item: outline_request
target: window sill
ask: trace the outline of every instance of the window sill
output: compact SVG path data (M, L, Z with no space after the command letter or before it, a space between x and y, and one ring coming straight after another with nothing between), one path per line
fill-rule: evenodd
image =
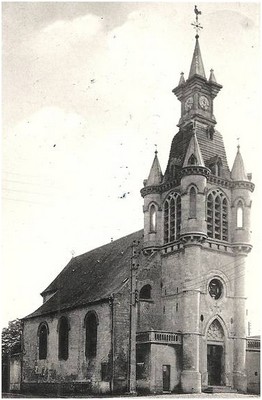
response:
M151 303L155 302L151 299L146 299L140 298L139 301L142 302L140 301L145 302Z

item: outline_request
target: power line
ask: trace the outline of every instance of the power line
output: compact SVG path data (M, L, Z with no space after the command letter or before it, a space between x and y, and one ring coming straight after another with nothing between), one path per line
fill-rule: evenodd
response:
M27 182L15 180L7 179L2 179L3 182L11 183L15 183L25 185L40 186L44 187L53 188L57 186L53 186L39 183L33 182Z
M193 285L197 285L201 286L202 284L206 282L206 273L205 276L199 278L201 279L191 279L191 280L187 282L191 283L189 282L193 282L186 287L190 289L192 286ZM227 274L223 271L227 277L227 278L234 275L235 273L235 271L233 271L237 268L234 266L233 266L227 269L226 266L228 264L225 264L224 269L226 270ZM243 262L237 265L240 267L244 266L245 262L244 260ZM231 274L230 272L231 270ZM227 275L228 273L228 277Z
M12 192L26 193L29 194L46 195L49 195L46 193L42 193L29 191L14 189L2 188L2 190Z
M50 206L50 203L46 203L33 201L18 199L3 197L1 198L8 201L21 202L35 204L41 205L45 205Z
M232 269L233 272L235 268L238 268L235 265L236 261L239 259L241 259L241 255L240 257L238 257L232 261L223 265L221 265L218 267L217 268L226 270L228 274ZM206 273L202 275L201 275L198 277L193 278L188 281L189 285L188 284L189 289L192 285L199 284L199 285L205 282L206 282ZM240 267L244 264L244 260L242 263L238 264L239 268ZM231 265L231 264L235 264L229 267L227 267ZM221 271L224 272L226 276L226 274L225 271Z

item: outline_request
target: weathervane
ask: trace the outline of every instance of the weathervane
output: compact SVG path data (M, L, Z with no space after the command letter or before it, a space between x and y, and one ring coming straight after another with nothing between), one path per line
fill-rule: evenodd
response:
M200 12L195 4L195 6L194 11L196 16L196 20L194 21L195 22L190 24L195 27L193 28L195 29L197 34L196 33L196 38L198 38L199 37L198 32L201 30L199 29L203 29L203 28L198 20L198 15L201 15L201 10Z

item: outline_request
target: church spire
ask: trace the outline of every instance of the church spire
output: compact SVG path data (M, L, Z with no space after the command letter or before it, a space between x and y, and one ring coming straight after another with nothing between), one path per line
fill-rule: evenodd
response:
M196 37L196 42L190 69L189 78L190 78L195 75L197 75L201 76L206 79L203 62L202 60L200 48L198 38L199 40L199 34L198 36L199 31L203 28L198 20L198 15L201 15L201 10L200 12L195 4L194 12L195 14L195 21L191 24L194 28L196 30L196 34L195 39Z
M206 79L205 71L204 69L204 65L202 59L199 42L198 37L198 35L196 35L196 42L192 60L190 69L189 78L193 77L194 75L198 75Z

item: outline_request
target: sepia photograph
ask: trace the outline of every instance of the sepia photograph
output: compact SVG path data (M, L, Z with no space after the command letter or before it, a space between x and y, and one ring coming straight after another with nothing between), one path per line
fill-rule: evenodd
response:
M1 271L2 391L2 398L47 398L157 396L174 398L185 397L258 398L260 393L261 255L261 149L261 87L260 4L253 2L93 2L10 2L2 2L2 267Z

